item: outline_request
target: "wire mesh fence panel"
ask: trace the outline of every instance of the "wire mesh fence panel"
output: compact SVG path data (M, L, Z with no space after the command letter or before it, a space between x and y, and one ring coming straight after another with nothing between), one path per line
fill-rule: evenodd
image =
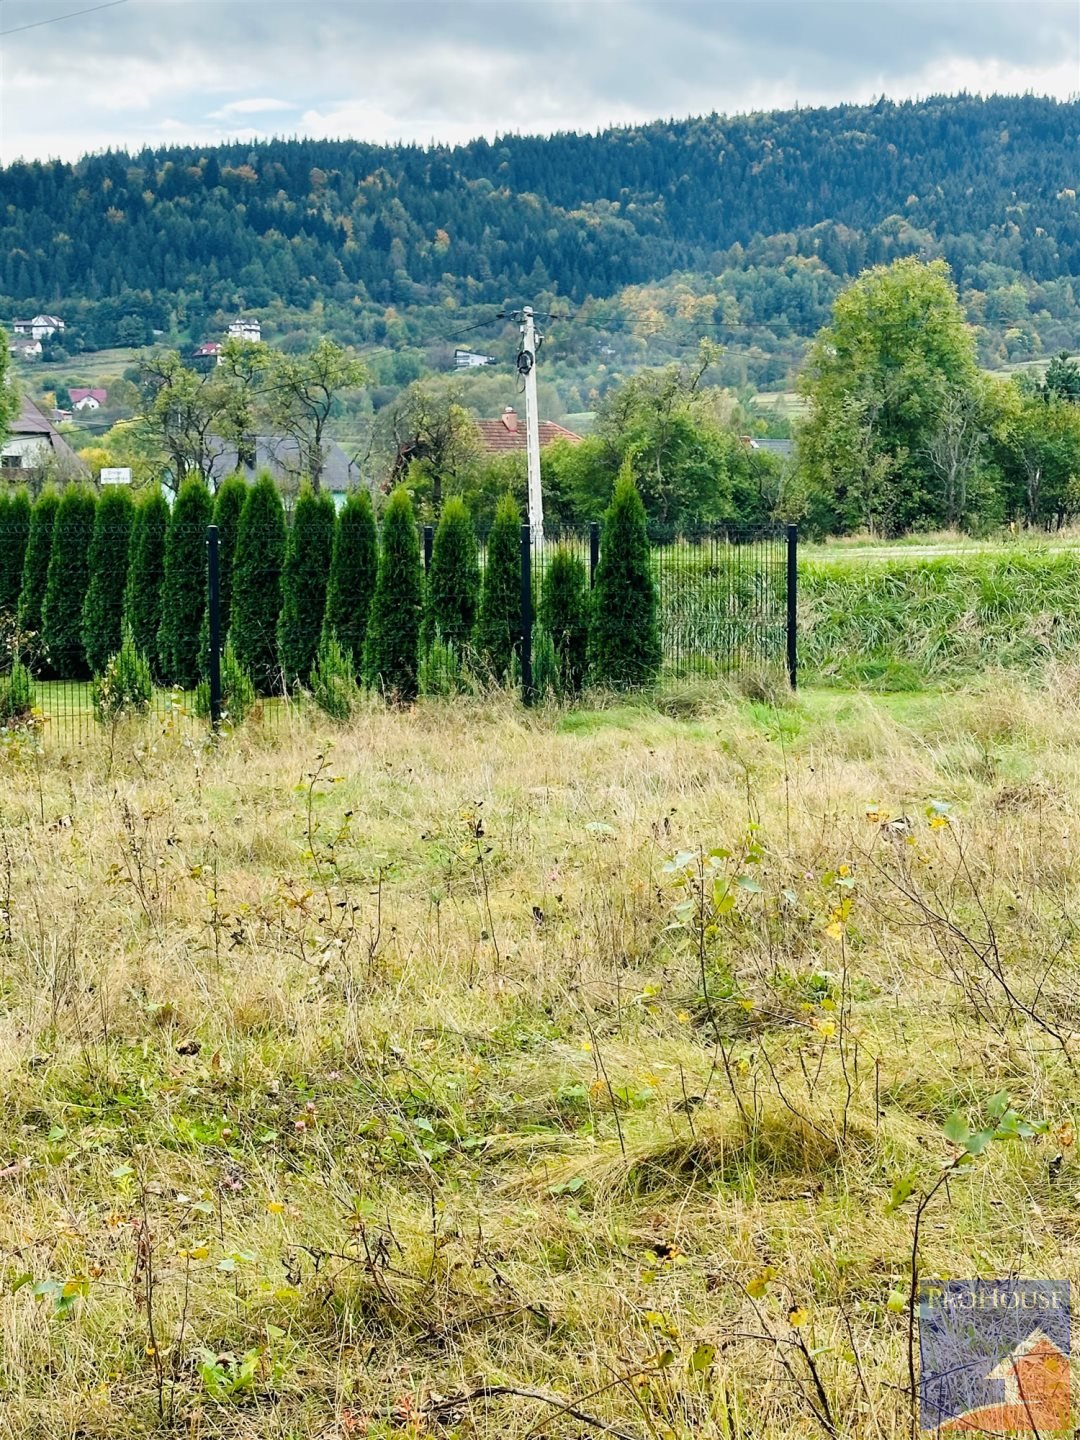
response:
M653 556L663 657L663 674L672 678L730 674L742 669L781 667L785 660L787 633L787 539L783 530L747 531L719 528L699 539L654 547Z

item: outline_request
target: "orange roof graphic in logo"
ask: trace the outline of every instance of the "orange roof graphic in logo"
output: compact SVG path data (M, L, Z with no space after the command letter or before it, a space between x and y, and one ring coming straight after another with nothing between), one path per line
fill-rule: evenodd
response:
M1067 1429L1070 1423L1070 1382L1068 1358L1054 1341L1037 1328L988 1374L987 1379L1003 1380L1005 1394L1001 1401L974 1409L941 1423L937 1428L942 1433L978 1432L988 1436L1021 1432L1052 1433Z

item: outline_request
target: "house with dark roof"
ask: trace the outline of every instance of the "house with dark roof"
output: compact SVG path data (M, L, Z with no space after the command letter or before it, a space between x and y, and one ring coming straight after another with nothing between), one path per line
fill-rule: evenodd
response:
M88 468L51 423L27 395L21 397L20 412L10 424L8 436L0 449L0 470L5 481L38 480L52 469L61 477L84 478L89 474Z
M482 419L475 422L482 452L489 456L526 451L526 427L524 421L511 406L507 406L497 419ZM583 437L554 422L542 420L538 424L540 449L560 440L564 440L574 444L580 443Z
M280 488L286 491L296 490L307 469L301 449L293 437L251 436L242 453L234 445L226 443L211 467L211 481L215 486L230 474L239 473L251 483L264 470L270 473ZM341 504L349 491L359 488L361 483L359 467L336 442L331 441L325 444L325 455L320 484L322 489L334 496L336 503Z

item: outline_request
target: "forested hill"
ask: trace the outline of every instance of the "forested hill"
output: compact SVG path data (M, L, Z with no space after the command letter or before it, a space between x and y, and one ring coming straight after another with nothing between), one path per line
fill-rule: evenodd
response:
M107 330L127 314L146 327L197 329L200 317L221 307L309 307L318 300L394 308L518 300L546 291L579 302L684 271L712 274L806 256L828 277L841 278L905 252L944 254L964 287L984 291L1018 276L1035 285L1080 274L1080 104L1033 98L961 97L662 122L586 135L511 137L450 148L386 147L347 141L280 140L204 148L181 147L91 156L77 163L19 163L0 171L0 313L70 304L89 344L115 343Z

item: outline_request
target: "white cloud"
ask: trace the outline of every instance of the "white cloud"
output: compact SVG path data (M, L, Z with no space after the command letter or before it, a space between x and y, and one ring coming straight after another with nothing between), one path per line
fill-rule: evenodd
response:
M125 5L0 40L0 159L58 154L71 160L89 148L162 142L163 133L198 143L283 132L384 141L462 141L479 134L578 128L711 111L729 112L905 96L957 90L1049 93L1065 98L1080 88L1080 17L1075 0L637 0L537 0L511 7L497 0L132 0ZM3 30L37 19L47 0L1 0Z
M209 119L229 120L238 116L295 111L300 107L294 102L269 98L250 98L232 101L210 114Z

